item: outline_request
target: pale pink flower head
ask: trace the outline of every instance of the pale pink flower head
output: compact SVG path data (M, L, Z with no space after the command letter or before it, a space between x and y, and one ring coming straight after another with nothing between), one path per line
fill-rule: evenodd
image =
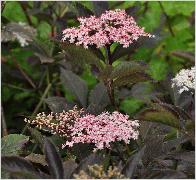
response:
M111 10L107 11L104 13L99 17L91 16L87 18L83 17L77 18L80 23L79 27L75 28L68 28L63 31L63 41L69 41L70 43L74 43L77 45L82 45L86 48L91 45L96 45L97 48L112 44L114 41L123 45L123 47L127 47L141 36L154 37L148 33L144 32L144 28L139 27L136 23L133 17L129 16L125 11L126 10L115 9L117 10Z
M66 112L64 111L61 113L51 113L47 115L43 112L38 114L35 118L31 120L29 119L25 119L25 122L34 125L40 129L44 130L49 131L53 134L56 134L64 138L65 138L65 142L62 146L62 148L67 147L71 147L75 144L81 143L94 144L95 146L95 150L107 148L111 148L111 143L118 141L124 141L127 145L132 138L134 140L138 138L139 134L138 128L139 126L139 120L130 120L128 115L121 114L121 113L116 111L112 113L104 112L99 115L85 114L87 115L82 114L84 113L83 109L78 110L76 106L73 109Z
M130 121L128 115L124 115L116 111L116 112L111 113L107 112L104 112L97 116L93 115L87 115L83 117L79 118L75 121L74 125L69 127L69 132L71 132L69 138L70 140L66 142L63 146L64 147L68 146L71 147L75 144L80 143L93 143L95 146L95 150L107 148L110 148L112 142L120 141L124 141L127 145L129 143L131 139L137 139L139 134L138 129L139 124L138 120Z

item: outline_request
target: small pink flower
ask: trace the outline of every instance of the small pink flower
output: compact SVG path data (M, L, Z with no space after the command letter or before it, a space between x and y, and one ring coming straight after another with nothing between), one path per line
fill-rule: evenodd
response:
M83 110L79 110L75 106L74 109L66 112L64 111L61 113L51 113L47 116L44 112L37 114L36 118L32 120L25 119L25 121L36 126L41 129L49 131L53 134L57 134L66 139L65 143L62 146L62 148L67 147L71 147L75 144L80 143L92 143L96 146L94 150L106 148L110 148L112 142L123 141L128 144L131 139L137 139L139 134L138 130L139 124L138 120L129 120L129 116L119 113L121 112L116 111L112 113L104 112L97 116L91 114L83 115L84 111Z
M126 14L125 10L115 9L117 10L111 10L107 11L104 13L99 17L91 16L88 18L82 17L77 19L80 23L79 27L77 28L68 28L63 31L63 41L67 41L67 39L70 43L74 43L77 45L83 45L86 49L90 45L96 45L98 49L99 48L112 43L117 42L123 45L123 47L127 47L141 36L154 37L148 33L144 32L144 28L139 27L136 23L134 19L130 16Z
M76 119L76 120L72 127L69 128L70 132L72 132L68 138L72 140L71 141L67 141L66 143L69 147L75 144L80 143L94 143L96 147L94 150L106 148L110 148L110 143L117 141L124 141L125 143L129 143L130 139L137 139L139 134L138 130L137 129L139 125L138 121L136 120L132 121L128 119L129 117L120 113L116 111L111 114L109 112L105 112L97 116L93 115L87 115L83 117Z

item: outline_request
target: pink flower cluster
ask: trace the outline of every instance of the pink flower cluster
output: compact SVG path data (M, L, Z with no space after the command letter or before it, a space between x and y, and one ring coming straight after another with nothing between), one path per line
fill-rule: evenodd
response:
M71 126L68 128L71 133L70 136L71 141L67 141L63 146L63 147L67 146L71 147L76 143L94 143L96 147L94 150L106 148L110 148L110 143L117 141L123 141L127 144L129 143L130 139L137 139L139 134L137 128L139 125L138 120L130 121L128 115L124 115L116 111L111 114L108 112L104 112L101 114L97 116L93 115L87 115L76 120L73 126Z
M89 45L96 45L98 49L99 48L112 43L117 42L123 45L123 47L127 47L141 36L154 37L148 33L144 32L144 28L139 27L136 23L134 19L130 16L126 14L125 10L115 9L117 10L111 10L107 11L104 13L99 17L91 16L87 18L83 17L77 19L80 23L79 27L77 28L74 27L65 29L63 32L63 39L61 40L65 41L69 40L70 43L74 43L77 45L83 45L85 49L86 47L87 49Z
M53 134L57 134L60 136L65 138L66 140L65 144L62 145L62 148L67 147L65 146L71 147L75 144L80 143L91 143L95 144L95 150L99 149L110 148L111 143L117 141L124 141L127 145L131 139L137 139L139 134L138 130L139 124L138 120L129 120L129 115L124 115L116 111L112 113L104 112L97 116L89 114L83 115L84 112L83 109L79 110L75 106L73 109L66 112L58 113L51 113L47 115L44 113L38 113L34 120L25 119L25 121L41 129L49 131Z

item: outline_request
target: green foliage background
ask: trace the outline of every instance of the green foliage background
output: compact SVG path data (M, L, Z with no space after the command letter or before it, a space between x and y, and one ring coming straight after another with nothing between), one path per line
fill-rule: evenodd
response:
M194 63L189 59L178 57L173 55L174 50L175 51L185 52L194 54L195 46L195 30L194 19L195 5L194 1L165 1L160 3L158 2L152 2L132 1L120 2L110 1L108 3L110 9L124 9L136 7L136 20L139 25L145 28L146 31L155 35L154 44L149 44L136 49L134 53L126 55L116 61L114 65L122 60L135 61L142 60L149 64L149 73L154 80L161 81L165 79L170 72L173 76L181 69L191 67ZM23 117L31 115L35 107L39 102L48 82L54 81L56 83L52 83L52 89L48 92L47 97L59 94L66 97L69 102L75 98L71 93L66 91L58 82L58 71L51 66L53 65L48 65L48 70L45 76L47 77L40 89L33 89L24 78L21 78L18 71L13 61L14 58L19 65L37 86L41 83L42 71L42 66L33 55L32 49L27 48L23 48L16 42L14 42L5 44L2 48L2 105L7 127L10 132L20 132L24 125ZM39 15L34 14L30 15L32 25L37 31L36 39L42 42L47 42L51 37L53 27L57 36L60 32L58 30L58 21L54 18L55 14L54 12L48 16L44 16L41 12ZM23 9L20 2L14 1L12 2L6 2L6 4L2 14L2 26L9 22L23 22L29 25L29 22ZM120 110L133 116L143 105L142 101L134 97L126 97L120 103ZM96 85L97 81L87 65L81 73L78 71L81 78L87 82L89 89L91 89ZM76 12L75 6L75 2L67 3L65 1L63 7L65 12ZM75 18L68 17L64 16L68 27L75 26L78 24ZM79 2L84 6L94 11L94 7L92 2ZM52 2L41 2L40 11L52 5ZM39 109L38 111L47 110L47 106L44 102ZM29 2L25 5L29 8L34 7L34 2ZM54 8L58 13L58 8L55 4Z
M176 88L171 88L171 79L182 69L192 68L195 64L195 1L189 1L84 1L72 1L68 2L54 1L2 1L1 6L1 33L2 37L1 50L2 83L1 92L2 97L1 110L2 140L1 138L2 165L1 178L43 178L47 179L54 178L60 179L73 178L76 173L78 177L82 169L87 173L88 166L98 164L103 166L104 171L109 170L109 167L117 166L120 173L131 179L153 178L157 179L178 178L195 178L195 98L194 93L190 91L179 94ZM105 148L96 152L92 152L93 143L77 143L71 148L67 147L61 149L66 139L50 132L50 127L40 129L24 122L25 117L30 120L34 118L38 112L48 112L52 111L56 113L72 109L75 104L89 113L97 115L104 111L118 111L129 116L129 120L138 119L140 124L138 139L125 143L116 139L111 144L111 149ZM107 9L125 9L127 13L135 18L136 22L148 32L156 36L147 40L141 38L126 48L122 48L118 43L113 43L109 50L104 48L98 49L91 47L87 50L82 47L71 44L61 42L62 31L66 28L79 26L77 17L103 13ZM14 35L28 39L28 45L23 47L20 41ZM111 57L106 58L111 50ZM115 174L113 178L119 178ZM93 174L88 176L94 178Z

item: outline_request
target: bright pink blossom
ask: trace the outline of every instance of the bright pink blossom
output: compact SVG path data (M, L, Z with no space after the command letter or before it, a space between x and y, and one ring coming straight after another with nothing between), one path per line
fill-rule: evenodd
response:
M91 16L87 18L82 17L77 19L80 23L79 27L77 28L71 27L73 28L68 28L63 31L63 41L69 40L70 43L74 43L77 45L83 45L86 49L90 45L96 45L98 49L99 48L112 43L117 42L123 45L123 47L127 47L141 36L154 37L148 33L144 32L144 28L139 27L136 23L133 17L130 16L126 14L125 10L122 10L119 9L115 10L111 10L107 11L104 13L99 17Z
M93 115L87 115L83 117L76 119L75 123L73 125L68 127L70 134L69 140L70 139L71 139L64 144L63 147L67 146L71 147L75 144L80 143L92 143L96 146L95 150L100 149L106 148L110 148L111 143L117 141L123 141L127 144L129 143L130 139L137 139L139 134L137 128L139 124L137 120L132 121L130 120L128 115L124 115L116 111L111 114L109 112L105 112L97 116Z

